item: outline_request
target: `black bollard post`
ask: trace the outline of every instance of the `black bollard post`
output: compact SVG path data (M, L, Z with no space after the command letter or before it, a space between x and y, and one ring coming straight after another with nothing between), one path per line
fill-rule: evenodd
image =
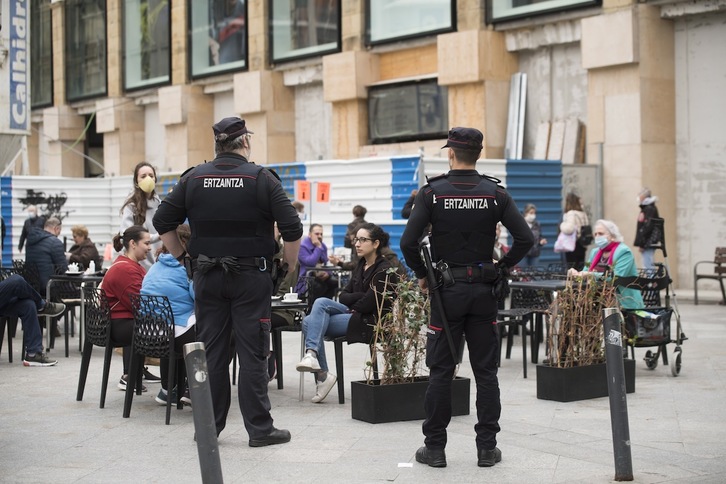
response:
M623 317L618 308L605 308L603 312L603 321L605 340L605 347L606 363L613 443L615 466L615 481L633 481L633 476L626 394L626 386L623 357L622 329Z
M184 357L186 366L191 398L193 403L193 416L202 480L203 484L221 484L223 480L211 394L209 383L205 349L204 343L199 342L184 344Z

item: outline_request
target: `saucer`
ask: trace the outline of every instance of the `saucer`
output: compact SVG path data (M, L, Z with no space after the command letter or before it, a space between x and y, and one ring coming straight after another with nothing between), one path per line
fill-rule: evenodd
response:
M81 271L74 271L76 272L70 271L66 271L65 274L68 275L80 275L85 274Z
M283 299L283 300L279 301L284 304L285 303L299 303L303 301L301 299L297 299L293 300L287 299L288 300Z
M271 300L274 301L278 301L282 298L279 296L271 296Z

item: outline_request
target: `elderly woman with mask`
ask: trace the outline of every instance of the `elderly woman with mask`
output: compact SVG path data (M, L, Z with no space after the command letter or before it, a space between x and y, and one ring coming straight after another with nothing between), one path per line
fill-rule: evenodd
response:
M584 271L578 271L572 268L568 271L568 275L602 278L606 272L615 277L637 277L638 273L633 254L630 248L623 242L623 238L616 224L612 221L600 219L595 223L593 233L595 246L589 254ZM617 287L617 294L618 300L623 309L639 309L645 307L640 290L623 287Z

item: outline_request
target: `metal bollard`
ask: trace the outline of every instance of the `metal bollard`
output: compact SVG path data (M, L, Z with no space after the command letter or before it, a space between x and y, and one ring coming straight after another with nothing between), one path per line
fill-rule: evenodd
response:
M603 324L604 328L606 364L611 420L615 466L615 481L633 481L633 476L626 394L626 386L623 356L622 331L623 317L618 308L605 308L603 312Z
M223 480L211 394L209 383L205 349L204 342L195 342L184 345L184 356L192 402L193 416L202 480L203 484L221 484Z

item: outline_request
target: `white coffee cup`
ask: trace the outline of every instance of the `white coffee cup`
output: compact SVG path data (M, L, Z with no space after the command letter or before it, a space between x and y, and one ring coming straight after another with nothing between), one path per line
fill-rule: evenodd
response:
M285 293L283 299L285 301L297 301L298 299L298 293L292 292L288 292L290 293Z
M78 264L74 263L68 265L68 272L73 273L78 273L80 270L80 268Z

